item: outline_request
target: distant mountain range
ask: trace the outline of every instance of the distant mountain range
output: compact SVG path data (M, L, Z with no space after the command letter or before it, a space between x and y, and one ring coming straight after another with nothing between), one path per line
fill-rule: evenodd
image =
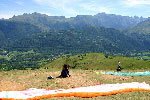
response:
M150 51L150 32L149 28L150 26L150 22L149 18L137 17L132 17L101 13L93 16L91 15L79 15L75 17L67 18L63 16L48 16L44 14L36 13L37 12L30 14L25 14L17 16L13 16L13 17L7 20L1 19L0 22L0 47L9 50L29 50L34 49L40 52L66 53L73 53L96 52L110 52L114 53L139 52Z
M111 28L122 29L132 27L145 20L146 20L146 18L140 17L140 18L136 16L135 17L123 16L112 14L99 13L93 16L91 15L77 15L76 17L66 18L64 17L66 16L49 16L44 14L36 13L37 12L30 14L25 14L18 16L14 16L8 20L17 21L19 21L29 23L38 26L42 29L47 31L48 30L54 30L61 29L59 30L65 29L76 28L87 25L90 26L102 27Z
M145 47L149 47L150 46L149 41L150 43L150 18L148 18L148 19L140 23L139 23L135 26L125 30L124 33L128 36L135 39L140 42L143 43L143 44Z
M141 34L146 34L144 35L149 34L150 34L150 18L146 19L148 20L143 21L140 23L139 23L135 26L128 29L126 33L130 34L134 33Z

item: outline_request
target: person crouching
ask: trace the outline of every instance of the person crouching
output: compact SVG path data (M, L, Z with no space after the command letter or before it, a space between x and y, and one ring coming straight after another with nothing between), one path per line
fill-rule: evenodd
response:
M67 64L65 64L64 63L63 68L61 72L61 76L60 74L59 78L63 78L70 77L69 72L69 67L71 67Z

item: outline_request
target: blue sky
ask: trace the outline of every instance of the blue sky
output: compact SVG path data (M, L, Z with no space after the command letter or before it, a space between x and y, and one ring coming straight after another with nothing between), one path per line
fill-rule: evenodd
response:
M51 16L60 16L73 17L77 15L94 15L98 13L104 12L108 14L114 14L126 16L137 16L150 17L150 0L0 0L0 18L9 18L13 16L14 15L21 15L24 13L30 13L37 12Z

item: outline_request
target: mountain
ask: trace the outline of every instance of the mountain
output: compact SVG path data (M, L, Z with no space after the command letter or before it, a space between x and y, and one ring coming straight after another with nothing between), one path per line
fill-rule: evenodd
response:
M29 35L37 33L40 33L41 31L37 26L27 23L14 21L2 20L0 20L0 44L4 43L6 41L10 41L10 40L14 41L22 38Z
M53 61L55 59L68 55L72 55L84 53L90 53L101 52L113 54L123 55L127 56L131 53L146 52L150 52L150 38L148 33L142 33L138 32L130 33L130 29L136 30L134 28L139 26L139 31L141 26L147 25L148 28L150 24L141 24L144 23L149 23L149 19L144 22L145 18L121 16L110 14L101 13L93 16L89 15L79 15L75 17L67 18L63 16L48 16L43 14L37 13L30 14L24 14L19 16L15 16L7 20L1 19L0 22L0 63L0 70L22 69L26 69L30 68L33 69L38 68L49 61ZM129 29L122 32L117 29L123 30L129 27L134 27Z
M122 29L132 27L136 25L136 24L145 20L145 18L141 17L140 18L136 16L132 17L126 16L117 15L113 14L99 13L93 16L89 15L79 15L75 17L72 17L71 19L78 24L82 24L85 23L87 25L91 26L104 27L109 28Z
M124 53L128 51L138 51L147 49L149 47L144 47L141 42L136 41L130 37L127 36L123 34L119 31L115 29L111 28L106 28L102 27L96 28L98 27L85 26L80 28L74 29L57 31L45 32L39 34L35 34L30 36L28 36L20 40L16 41L11 45L8 46L10 50L10 47L12 50L17 48L26 49L39 49L45 52L47 51L61 53L77 53L96 52L108 52L117 53L121 52Z
M150 18L148 18L148 19L144 21L139 23L135 26L129 29L128 29L126 33L130 34L135 33L142 34L146 34L144 35L149 34L150 36Z
M142 44L148 47L150 46L150 18L148 18L148 19L142 22L141 22L135 26L124 31L124 33L130 37L131 37L142 43L144 43Z
M35 12L36 13L29 14L25 14L17 16L14 16L8 20L17 21L19 21L29 23L37 26L44 31L55 30L61 30L74 28L78 28L86 25L91 26L101 27L112 28L123 29L135 26L137 24L142 21L146 20L146 18L140 17L141 18L134 16L136 17L123 16L112 14L110 14L100 13L93 16L91 15L77 15L76 17L66 18L64 17L66 16L50 16L43 14L42 14Z
M22 15L16 16L14 16L8 20L14 21L18 21L32 24L37 26L44 31L48 31L50 30L61 29L59 30L64 29L69 29L67 28L71 26L67 24L70 24L67 22L66 24L67 19L63 16L50 16L43 14L41 14L36 12L31 14L26 14L26 13Z
M5 41L5 37L2 31L0 29L0 44L1 46L4 42Z
M52 51L52 52L56 51L60 53L61 52L73 52L77 53L86 52L112 52L116 53L121 52L132 51L149 50L149 47L146 46L150 44L146 39L142 38L143 40L136 38L138 37L128 35L128 36L125 35L121 32L113 28L124 28L134 26L144 20L146 19L142 17L140 18L135 16L135 17L122 16L111 14L100 13L96 15L92 16L93 15L79 15L75 17L67 18L63 16L48 16L44 14L36 13L37 12L30 14L25 14L17 16L13 16L13 17L7 20L0 20L0 34L6 42L4 43L3 47L8 49L9 47L9 50L14 50L14 48L18 50L26 50L36 49L41 51L45 50L44 52ZM106 28L108 27L114 27L112 28ZM101 26L105 26L106 27L101 27ZM0 43L3 44L3 42Z

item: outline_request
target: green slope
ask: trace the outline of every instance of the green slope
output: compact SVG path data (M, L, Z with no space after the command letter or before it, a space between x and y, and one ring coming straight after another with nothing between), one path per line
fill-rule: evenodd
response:
M133 70L142 69L148 69L150 65L150 61L139 60L134 58L123 57L119 56L108 56L108 59L104 54L98 53L90 53L86 54L79 54L75 56L66 57L58 59L44 66L43 67L43 68L47 67L55 69L61 69L63 64L67 63L68 64L72 67L70 68L76 69L93 70L115 70L117 67L117 62L120 61L121 63L121 67L125 70L129 70L129 69Z

